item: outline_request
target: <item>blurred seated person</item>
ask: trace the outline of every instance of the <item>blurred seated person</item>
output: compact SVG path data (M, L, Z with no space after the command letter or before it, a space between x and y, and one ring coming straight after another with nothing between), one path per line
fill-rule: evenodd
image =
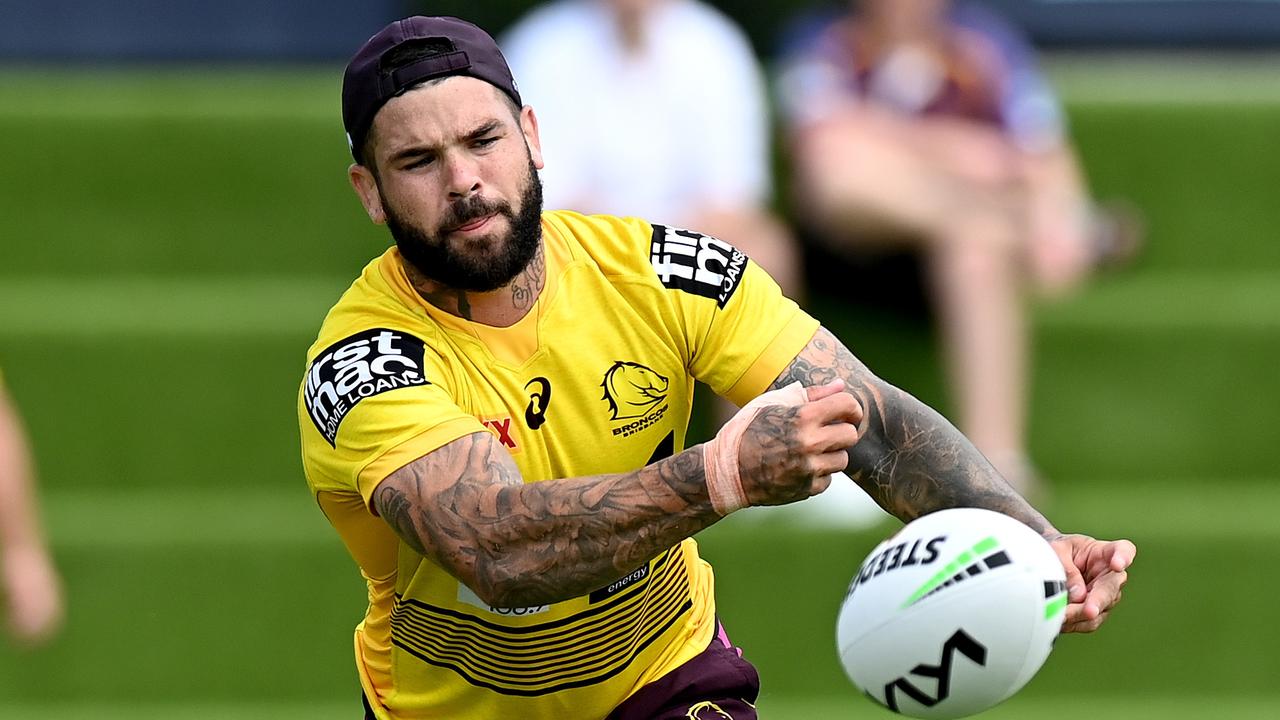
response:
M26 646L40 645L50 639L60 627L63 614L63 604L60 582L42 535L36 504L30 453L20 419L0 377L0 568L3 581L0 585L0 597L5 603L8 632L20 644Z
M789 39L778 82L793 170L794 208L806 231L828 251L847 257L890 257L905 250L916 255L939 332L958 424L1015 487L1024 493L1041 491L1025 445L1028 342L1025 302L1028 291L1060 293L1078 284L1096 265L1132 251L1134 224L1099 210L1090 200L1074 153L1066 137L1061 108L1036 65L1031 47L1017 31L978 5L940 0L857 0L832 15L799 24Z
M720 12L696 0L559 0L532 10L499 40L526 101L536 109L544 150L556 160L541 171L546 207L649 218L656 222L694 229L731 243L769 272L791 298L800 291L794 240L770 210L771 180L768 102L762 73L745 35Z

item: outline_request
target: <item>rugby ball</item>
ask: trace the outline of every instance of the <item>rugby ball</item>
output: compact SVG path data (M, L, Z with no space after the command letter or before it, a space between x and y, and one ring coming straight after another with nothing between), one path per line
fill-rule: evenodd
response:
M1067 601L1064 566L1046 540L1018 520L990 510L964 508L939 511L917 519L877 546L861 566L846 595L837 621L837 645L841 663L853 683L871 698L895 712L919 718L959 718L989 709L1019 691L1043 665L1061 628Z

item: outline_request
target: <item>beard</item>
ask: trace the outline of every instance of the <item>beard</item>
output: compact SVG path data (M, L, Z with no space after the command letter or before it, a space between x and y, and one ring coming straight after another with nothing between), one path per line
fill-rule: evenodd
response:
M455 202L438 225L434 233L428 233L407 219L384 201L386 223L402 257L426 277L451 289L473 292L490 292L506 285L526 268L536 253L541 235L540 219L543 201L541 181L530 157L526 179L520 194L520 207L514 211L506 201L490 199L478 195ZM489 237L487 248L476 249L477 243L469 241L451 245L447 230L493 214L506 218L510 229L505 237Z

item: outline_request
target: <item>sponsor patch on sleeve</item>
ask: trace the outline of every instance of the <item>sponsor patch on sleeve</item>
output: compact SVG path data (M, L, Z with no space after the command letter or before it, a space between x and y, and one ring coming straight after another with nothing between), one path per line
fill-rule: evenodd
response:
M424 375L424 344L422 340L406 333L384 328L373 328L348 337L330 346L317 355L307 371L304 389L304 403L316 428L331 446L336 446L336 438L341 421L361 400L395 389L429 384Z
M723 309L740 284L748 258L730 244L709 236L683 229L654 225L650 256L651 262L660 280L665 287L712 299Z

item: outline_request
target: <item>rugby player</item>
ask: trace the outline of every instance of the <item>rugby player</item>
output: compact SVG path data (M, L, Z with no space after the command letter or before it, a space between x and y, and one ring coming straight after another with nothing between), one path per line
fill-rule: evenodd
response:
M824 491L834 471L844 470L886 509L904 521L949 506L978 506L1011 514L1049 538L1067 567L1070 601L1064 630L1093 631L1117 602L1136 548L1130 543L1063 534L1012 490L972 445L939 414L871 373L836 337L784 296L764 271L729 244L700 233L637 219L542 211L538 169L543 166L536 113L523 103L500 50L485 31L458 19L415 17L391 23L361 46L345 71L341 106L354 160L348 178L372 222L386 225L396 245L370 263L328 314L308 354L298 405L305 475L318 502L368 581L369 606L353 640L367 718L754 718L759 678L717 620L711 570L691 536L737 509L794 502ZM744 407L712 441L685 448L694 379Z

